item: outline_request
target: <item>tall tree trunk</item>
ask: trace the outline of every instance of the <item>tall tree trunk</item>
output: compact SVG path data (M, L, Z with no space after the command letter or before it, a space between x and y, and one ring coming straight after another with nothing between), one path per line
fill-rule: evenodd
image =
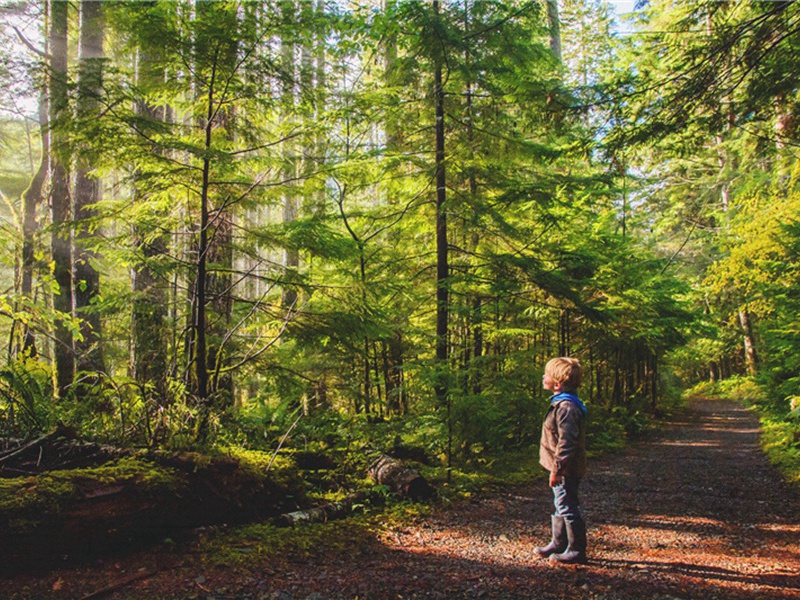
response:
M754 338L750 315L747 311L740 309L738 314L740 323L742 329L744 352L745 365L749 375L756 375L758 368L758 358Z
M234 214L231 206L227 204L227 198L216 195L214 200L210 225L211 235L209 240L208 263L214 267L208 270L208 290L210 305L213 311L213 320L209 320L209 334L208 353L211 391L226 407L233 404L233 384L232 375L224 370L225 364L223 342L230 329L233 305L232 297L233 243ZM227 40L217 40L221 45L219 56L219 70L229 79L235 76L237 66L239 18L237 12L224 9L210 11L209 17L225 23L229 36ZM221 95L216 102L223 103L216 111L216 127L221 127L228 142L234 142L236 115L232 104L226 104L231 99ZM211 3L215 9L222 5Z
M657 408L657 402L659 394L659 382L658 359L654 351L648 354L649 364L651 412L655 413Z
M471 291L467 302L469 306L468 319L472 342L472 347L466 351L472 355L470 363L471 384L470 387L473 394L480 394L482 390L482 374L479 364L483 351L483 326L482 303L480 295L477 291ZM478 184L474 166L475 160L473 93L473 84L470 78L466 85L466 119L470 166L468 174L469 197L473 204L477 206ZM477 230L468 236L470 254L477 258L477 251L480 240L480 234ZM465 31L470 31L470 0L465 0L464 9ZM468 68L472 67L469 46L465 50L465 58Z
M35 266L35 237L38 230L38 224L36 215L39 205L44 201L44 186L46 182L50 150L47 111L47 98L43 90L39 97L38 117L40 129L41 145L41 160L29 186L23 194L24 207L21 288L21 293L23 297L31 301L33 300L33 278ZM28 322L23 325L22 344L23 355L32 356L37 356L35 335Z
M559 317L558 356L569 356L571 352L571 333L570 310L567 308L561 310Z
M224 373L223 344L229 331L232 311L233 219L229 196L219 192L212 182L212 169L221 159L215 157L225 150L224 144L214 145L213 130L222 129L228 142L233 141L235 116L230 104L229 89L231 81L236 77L239 30L239 13L228 4L199 0L195 5L196 27L195 50L198 90L203 90L206 113L202 123L204 134L204 148L200 194L200 221L194 303L195 328L195 370L197 397L201 411L198 421L197 439L203 443L207 439L211 414L216 401L228 406L233 403L233 384L230 373Z
M318 121L322 121L327 99L326 57L327 29L325 22L326 18L325 9L325 0L317 0L316 15L317 28L316 33L316 50L314 58L314 65L316 77L316 91L315 96L317 104L316 111L316 117ZM316 136L314 148L317 169L321 171L326 162L327 138L324 133L320 132ZM326 191L324 182L317 185L315 209L319 213L324 213L326 209Z
M384 59L385 81L386 86L391 89L400 85L400 71L397 64L398 53L397 52L397 33L390 27L384 47ZM387 111L384 126L386 138L386 152L389 154L398 149L401 139L401 134L396 111L390 110ZM384 0L384 12L392 16L396 8L396 0Z
M560 64L562 61L562 48L560 28L560 21L558 4L558 0L546 0L546 8L551 50Z
M449 252L447 236L445 152L444 94L443 81L443 64L444 60L441 49L437 47L434 51L434 93L435 115L435 174L436 196L436 240L437 254L436 287L437 308L436 351L437 374L435 392L440 405L445 407L447 412L448 440L447 454L448 458L448 476L450 472L452 457L452 434L451 411L448 378L448 366L449 277ZM438 23L440 5L439 0L433 0L433 7L435 16Z
M207 154L202 160L202 176L200 206L201 213L195 287L194 317L195 347L195 362L196 394L200 403L205 404L209 401L206 327L207 273L209 218L210 159ZM207 151L211 148L214 103L213 94L213 77L212 84L209 88L204 146Z
M153 259L166 254L168 246L167 234L162 233L156 234L135 224L132 233L134 243L141 253L141 262L135 265L132 271L132 286L134 293L131 319L132 339L131 374L140 384L154 384L156 392L156 402L162 407L167 397L167 341L170 335L166 324L168 304L166 282L160 280L150 265ZM137 77L139 87L146 92L157 90L164 84L165 72L162 53L158 48L143 48L139 49ZM153 106L141 99L135 106L138 115L157 124L164 121L166 116L164 107ZM148 202L147 195L137 189L139 174L134 173L134 196L137 202Z
M64 0L50 0L50 26L49 30L50 62L49 84L51 149L50 160L50 197L52 228L51 249L55 287L52 307L66 318L71 318L73 310L71 235L70 223L72 218L70 206L68 165L70 161L69 145L65 130L69 121L67 87L67 64L68 2ZM65 398L75 374L75 364L72 333L60 318L55 324L54 349L56 389L58 397Z
M396 323L390 337L385 341L386 355L386 374L385 378L387 410L390 414L404 414L408 408L407 394L404 383L404 353L403 332L405 323ZM390 30L385 41L384 54L385 85L391 89L400 85L400 70L397 63L397 36L395 30ZM386 114L384 123L385 141L385 155L391 156L400 151L402 137L396 111L390 109ZM396 7L396 0L384 0L384 14L393 14ZM402 244L403 240L398 237L399 233L391 229L388 233L390 244ZM387 202L396 202L392 195L388 194ZM397 307L396 314L402 314L404 309Z
M93 252L86 247L90 236L89 230L93 225L90 221L97 215L94 206L101 198L101 179L89 174L92 167L90 155L84 147L77 154L74 203L74 215L76 226L73 265L73 279L76 316L81 318L81 338L76 341L76 367L77 371L98 372L105 371L102 349L101 320L96 307L91 306L100 295L100 278L91 261L96 258ZM103 46L104 25L103 18L103 3L90 0L82 0L80 6L80 27L78 93L76 113L79 122L85 122L98 117L98 98L102 90Z
M716 382L720 380L720 368L717 362L712 360L708 362L709 374L709 381Z
M281 7L284 24L284 31L281 38L282 67L284 72L284 85L282 93L284 112L284 119L291 119L295 111L295 44L289 24L295 22L296 16L296 8L293 0L282 0ZM295 222L298 216L298 201L294 181L297 175L297 166L293 140L286 140L284 144L283 195L283 222L287 224ZM284 306L287 310L292 308L297 302L297 292L294 286L294 281L299 265L299 252L293 248L285 248L283 258L286 282L283 289L282 300Z

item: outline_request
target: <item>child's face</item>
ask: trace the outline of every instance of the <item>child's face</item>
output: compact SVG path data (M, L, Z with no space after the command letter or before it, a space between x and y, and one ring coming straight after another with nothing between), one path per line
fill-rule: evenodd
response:
M560 388L560 384L554 381L550 375L546 371L543 376L543 380L542 385L545 390L554 391L556 390L556 386Z

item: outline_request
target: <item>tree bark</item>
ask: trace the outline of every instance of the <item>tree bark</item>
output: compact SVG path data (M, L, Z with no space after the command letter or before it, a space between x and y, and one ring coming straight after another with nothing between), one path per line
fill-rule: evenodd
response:
M436 355L438 366L441 372L436 388L437 396L443 405L447 400L448 391L444 375L448 360L449 282L449 260L447 234L445 154L444 100L443 77L443 58L437 48L434 58L435 149L436 220L436 246L437 250L436 277L437 318ZM439 12L439 1L434 0L434 10L437 16Z
M210 392L227 407L233 403L233 381L230 373L224 371L225 364L223 342L230 328L233 304L232 295L233 247L234 213L226 196L215 194L211 208L210 235L208 251L208 295L213 318L209 320L208 356L210 377ZM221 46L218 71L229 81L236 76L239 30L240 26L238 14L218 3L211 2L210 6L217 10L211 10L206 17L224 24L229 37L224 40L216 40ZM223 129L227 142L232 142L235 137L235 111L227 96L218 94L215 126ZM221 88L223 95L226 90Z
M196 274L194 311L195 319L195 369L197 398L201 408L198 424L197 438L202 442L206 439L211 411L215 402L232 403L233 383L229 373L224 373L223 343L229 330L232 310L231 275L233 268L232 236L233 232L233 216L229 196L221 192L212 180L212 169L225 166L217 156L224 149L225 144L214 145L213 130L222 129L228 142L234 138L234 114L230 104L230 84L236 76L239 29L238 13L229 4L203 1L196 4L196 24L195 55L198 89L203 91L206 113L202 123L204 134L204 153L202 161L202 181L200 191L200 225ZM224 36L219 33L220 28L226 32Z
M415 501L429 500L436 492L427 481L418 471L407 466L403 463L386 455L382 455L369 466L369 476L379 485L385 485L393 492L404 498L408 498Z
M87 248L96 212L94 206L101 198L101 180L90 173L92 167L90 154L86 148L81 148L76 158L75 194L74 198L75 238L73 269L73 280L75 299L75 315L81 318L81 339L75 340L77 371L105 372L102 348L101 319L96 307L92 306L100 294L100 280L99 273L91 262L96 259L95 253ZM76 111L78 122L85 122L98 117L99 98L102 88L104 22L103 17L103 3L91 0L82 0L80 7L80 26L78 92Z
M715 360L709 361L708 368L709 366L709 381L716 382L720 380L720 369L718 363Z
M471 347L467 347L466 352L467 356L471 355L471 359L467 361L468 374L467 383L473 394L480 394L482 390L482 374L479 366L479 361L483 353L483 324L482 303L479 293L471 291L467 300L469 306L468 329L468 336L471 332L472 342ZM471 164L468 173L468 182L470 198L473 204L477 206L478 196L478 183L474 166L475 159L473 91L473 84L470 78L466 85L466 119L469 159ZM480 234L476 230L468 237L470 253L477 259L477 251L480 240ZM470 31L470 6L469 1L465 1L464 31ZM470 51L468 47L465 51L465 61L468 67L472 68Z
M558 0L546 0L547 17L551 50L560 64L562 61L562 47L560 29L560 20L559 15Z
M744 351L745 364L749 375L756 375L758 370L758 357L755 345L751 319L749 313L741 309L739 311L739 319L742 330Z
M132 235L134 243L141 253L140 262L132 269L132 287L134 291L131 320L132 338L131 375L141 385L154 384L156 392L156 401L161 407L167 396L167 349L168 329L166 324L167 312L167 303L166 283L160 280L150 265L152 260L167 253L168 244L167 233L155 233L134 223ZM139 88L146 92L156 90L164 84L165 74L162 52L157 48L140 47L137 65L137 81ZM155 124L165 121L166 114L164 107L152 106L142 99L136 103L136 113ZM140 190L136 182L140 179L138 171L134 176L134 197L136 202L148 202L147 194Z
M21 292L22 296L30 301L33 301L33 280L35 265L35 237L38 230L38 224L36 215L39 205L44 201L44 187L46 183L50 150L49 145L48 119L47 112L48 108L46 94L42 91L39 98L38 116L40 129L41 143L41 159L37 170L23 196L24 207L22 261ZM25 356L36 356L37 352L35 336L30 324L26 322L23 327L22 342L22 351Z
M449 361L448 339L449 311L449 251L447 235L445 152L444 95L443 78L443 61L442 51L438 46L433 50L434 64L435 145L436 224L436 242L437 252L436 275L436 362L435 393L440 406L445 407L448 436L447 446L448 466L448 475L452 457L452 433L451 410L448 377ZM440 22L439 12L440 8L439 0L433 0L433 7L436 23Z
M285 113L284 118L291 118L295 110L295 43L288 25L296 20L296 8L293 0L282 0L281 7L285 29L281 38L281 47L282 63L285 79L282 94L282 99ZM287 140L283 142L284 149L283 190L283 224L290 224L297 220L298 214L298 201L293 180L297 177L297 166L293 140ZM299 254L296 249L288 247L284 251L283 260L286 280L282 296L282 302L285 310L291 310L297 302L297 293L293 282L299 266Z
M55 287L53 297L53 308L64 316L55 322L54 349L56 392L59 398L65 398L75 376L75 365L72 332L64 325L64 319L72 318L73 306L71 236L70 226L71 218L68 168L70 157L67 136L65 132L68 122L67 70L68 52L67 44L68 22L68 3L64 0L50 0L50 25L49 29L50 67L49 79L51 151L50 158L50 198L52 227L51 250Z
M207 153L202 162L202 176L200 206L201 213L195 287L194 310L195 319L194 326L196 348L195 355L196 394L200 403L205 404L208 400L208 373L206 331L206 306L209 215L210 159ZM214 98L213 94L215 79L212 75L207 98L207 117L205 127L205 137L204 146L207 152L211 148L214 104Z

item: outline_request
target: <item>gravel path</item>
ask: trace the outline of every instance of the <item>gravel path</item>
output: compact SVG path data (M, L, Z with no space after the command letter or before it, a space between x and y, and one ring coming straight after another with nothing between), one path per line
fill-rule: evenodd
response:
M101 595L108 598L258 598L288 600L455 598L538 598L757 599L800 598L800 496L783 482L758 448L758 423L753 413L723 400L700 401L680 420L668 424L659 436L612 455L592 461L581 490L589 528L590 562L584 566L558 566L534 556L532 548L548 539L551 497L545 481L504 493L489 493L449 508L443 508L407 527L386 531L375 537L354 540L338 548L321 548L309 558L287 555L266 564L257 560L234 569L209 569L184 556L168 570L145 564L147 560L164 560L164 556L120 564L52 573L46 581L21 578L0 583L0 597L83 597L127 572L133 581Z
M422 577L429 573L429 585L401 589L399 595L384 597L418 597L565 598L800 598L800 499L771 466L758 447L758 422L754 414L727 401L711 400L698 402L682 420L669 423L658 438L634 446L621 453L593 461L581 490L589 528L590 564L576 567L553 566L532 554L532 547L547 540L551 498L545 482L514 494L487 496L465 509L440 513L419 530L400 535L396 546L417 557L407 562ZM473 587L465 585L461 575L481 575Z

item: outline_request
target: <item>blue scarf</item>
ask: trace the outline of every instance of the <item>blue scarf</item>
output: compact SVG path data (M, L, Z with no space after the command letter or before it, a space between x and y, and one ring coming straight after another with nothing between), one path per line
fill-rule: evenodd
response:
M587 413L587 408L583 402L579 399L577 395L567 392L563 392L553 396L551 399L551 405L554 405L559 402L565 400L571 402L575 404L580 408L584 415L588 414Z

